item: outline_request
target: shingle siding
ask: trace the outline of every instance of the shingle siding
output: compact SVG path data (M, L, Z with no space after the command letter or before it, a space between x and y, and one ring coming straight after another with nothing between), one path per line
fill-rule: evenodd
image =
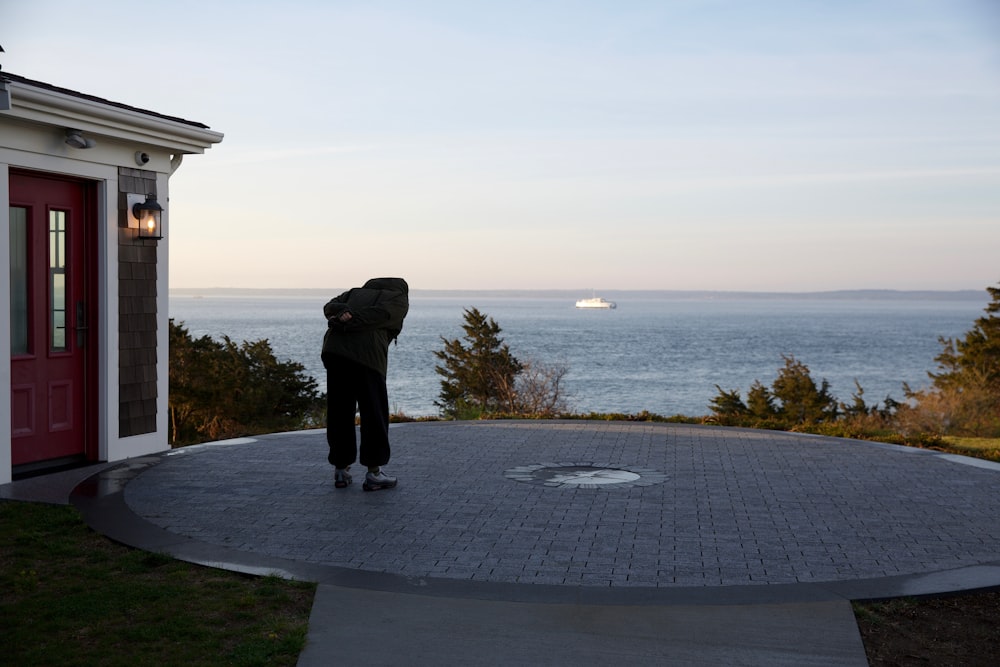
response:
M156 172L127 168L119 168L118 285L119 317L119 436L123 437L155 432L157 408L157 241L138 239L138 230L128 228L127 194L156 194Z

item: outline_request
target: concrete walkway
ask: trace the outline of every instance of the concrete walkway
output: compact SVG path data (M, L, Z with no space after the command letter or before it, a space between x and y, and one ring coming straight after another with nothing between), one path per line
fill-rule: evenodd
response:
M624 659L634 664L731 665L867 665L849 600L941 593L1000 585L999 465L907 448L796 434L685 425L611 422L500 421L408 423L393 429L393 459L387 471L400 477L399 488L367 494L360 489L361 468L349 489L334 489L323 431L296 432L196 446L88 471L70 497L90 525L120 542L199 563L253 573L273 573L319 583L306 647L299 665L327 665L355 659L372 664L589 665ZM28 480L0 488L0 497L23 497Z

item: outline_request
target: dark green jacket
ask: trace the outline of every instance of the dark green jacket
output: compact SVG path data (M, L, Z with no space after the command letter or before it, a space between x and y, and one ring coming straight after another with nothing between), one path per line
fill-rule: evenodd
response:
M362 287L349 290L330 300L323 309L328 322L328 330L324 338L322 356L326 366L329 355L345 357L380 372L384 377L387 373L388 344L397 337L401 331L404 319L408 312L408 285L403 278L375 278L366 282ZM338 318L345 312L350 312L351 320L341 323Z

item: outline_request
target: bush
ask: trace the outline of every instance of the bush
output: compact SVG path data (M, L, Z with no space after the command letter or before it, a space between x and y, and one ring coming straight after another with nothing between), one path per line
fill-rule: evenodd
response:
M738 390L724 390L716 384L719 394L711 400L712 422L723 425L778 430L810 431L818 425L836 424L839 429L850 429L856 432L871 432L887 428L900 404L886 396L884 404L870 406L865 403L861 386L855 382L856 390L850 404L839 403L831 393L829 383L824 379L818 385L812 378L808 366L791 356L784 356L784 363L770 389L757 380L750 386L745 403Z
M562 382L568 370L564 365L552 365L534 360L524 362L515 382L516 394L515 408L518 414L535 416L541 418L549 418L564 414L569 410L562 389Z
M296 362L276 360L267 339L237 344L225 336L221 342L205 336L194 340L183 325L170 320L169 378L169 440L176 446L254 434L311 427L323 424L324 397L318 393L316 381L304 373L304 367Z

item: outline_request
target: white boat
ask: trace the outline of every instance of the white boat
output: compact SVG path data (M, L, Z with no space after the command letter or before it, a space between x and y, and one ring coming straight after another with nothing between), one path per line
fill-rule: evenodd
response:
M597 309L612 309L616 308L616 303L605 299L601 297L595 297L591 298L586 298L576 301L576 308Z

